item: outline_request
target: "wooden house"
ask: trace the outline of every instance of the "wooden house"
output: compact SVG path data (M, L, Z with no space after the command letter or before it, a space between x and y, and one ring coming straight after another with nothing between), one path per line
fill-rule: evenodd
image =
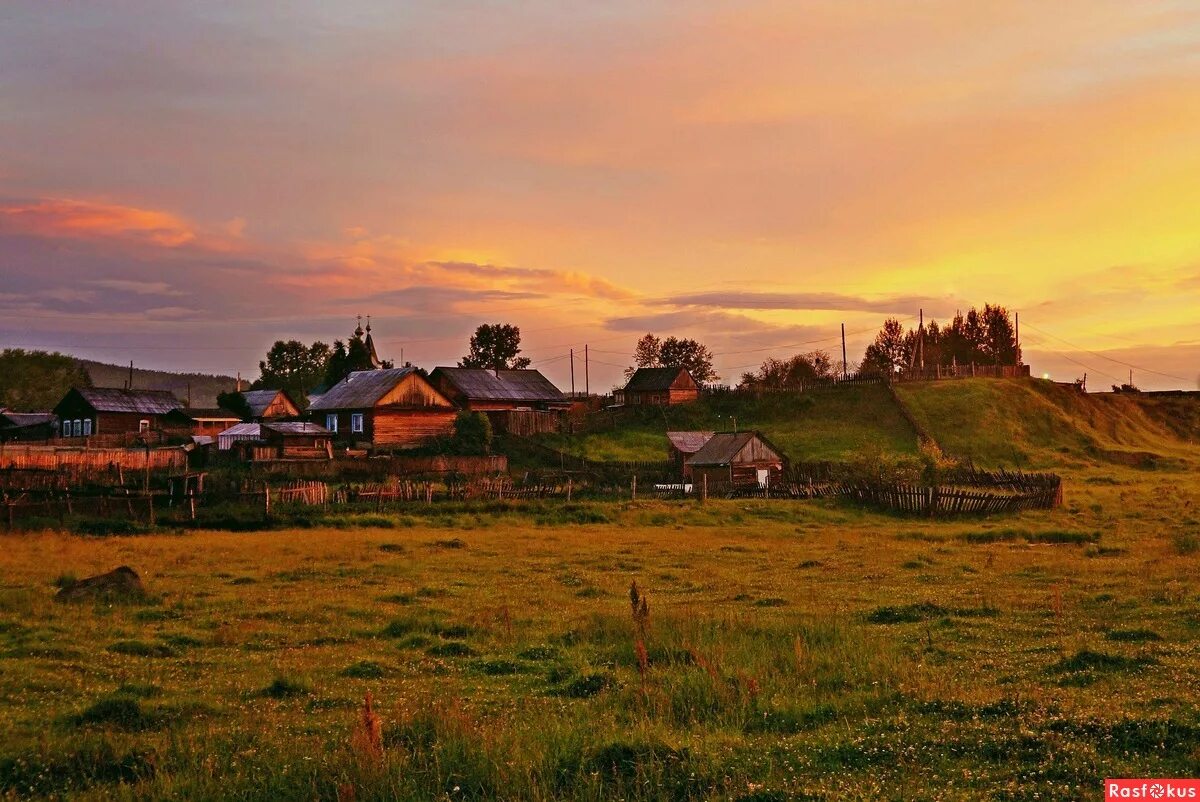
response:
M691 468L686 464L688 459L695 455L715 434L711 431L675 431L667 433L668 443L668 458L673 464L680 475L686 480L691 478Z
M169 391L153 390L134 390L119 388L72 388L56 406L54 412L60 422L60 436L65 438L162 431L165 418L170 412L183 406Z
M286 391L273 389L246 390L241 393L249 408L251 419L255 421L293 419L301 416L301 412L299 407Z
M741 432L717 432L685 464L690 468L693 483L705 482L709 493L722 493L737 489L768 488L779 484L782 480L786 459L782 452L772 444L758 431Z
M181 431L193 436L217 437L221 432L241 422L241 418L233 412L220 408L205 409L182 407L166 414L163 419L165 429Z
M41 412L35 413L20 413L0 408L0 442L9 441L28 441L47 440L55 437L58 431L56 416L52 413Z
M312 459L316 458L333 459L332 442L333 434L326 428L314 423L299 421L280 421L261 424L261 438L263 447L254 449L256 458L296 459Z
M240 422L220 432L217 437L218 451L228 451L234 449L236 444L240 442L249 442L256 443L262 441L261 424L252 422Z
M670 405L695 401L699 396L699 386L687 369L680 367L666 367L662 368L639 368L633 375L623 390L619 392L620 403L631 406L648 405Z
M420 445L432 438L451 433L457 412L453 404L441 393L413 366L399 368L355 371L312 402L308 412L313 420L324 424L336 441L378 447L411 447Z

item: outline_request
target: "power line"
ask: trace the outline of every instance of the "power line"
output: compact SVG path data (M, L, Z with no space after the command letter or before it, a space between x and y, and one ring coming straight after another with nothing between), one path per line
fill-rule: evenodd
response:
M1189 383L1191 380L1183 377L1158 371L1129 362L1108 356L1102 353L1090 350L1074 344L1060 337L1031 324L1026 323L1027 327L1061 342L1079 351L1083 351L1092 355L1142 372L1149 373Z

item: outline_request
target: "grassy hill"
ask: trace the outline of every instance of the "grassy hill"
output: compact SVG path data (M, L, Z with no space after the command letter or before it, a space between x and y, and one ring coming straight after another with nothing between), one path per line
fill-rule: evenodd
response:
M794 460L840 460L866 448L902 453L917 453L917 435L901 414L884 387L867 385L802 396L779 395L756 398L741 396L715 396L702 399L696 403L666 408L632 408L615 413L610 419L592 422L604 428L586 434L549 436L542 442L565 451L598 460L663 460L667 454L667 430L731 430L736 425L739 430L759 429Z
M191 404L197 407L215 407L218 393L233 390L236 381L234 377L194 373L178 373L140 369L135 367L133 373L133 387L140 389L168 390L182 401L187 402L190 388ZM91 377L93 385L103 387L123 387L129 378L129 368L86 360L78 360Z
M896 386L897 394L913 416L948 452L986 466L1049 466L1079 460L1147 467L1166 462L1193 459L1200 400L1191 397L1161 398L1134 394L1084 394L1041 380L998 380L976 379Z

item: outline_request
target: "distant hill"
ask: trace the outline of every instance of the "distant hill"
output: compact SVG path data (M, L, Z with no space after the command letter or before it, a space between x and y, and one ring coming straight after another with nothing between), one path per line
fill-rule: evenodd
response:
M169 390L182 402L187 403L190 389L191 405L197 407L215 407L218 393L233 390L237 379L228 376L193 373L178 373L140 369L135 367L133 373L133 388L140 389ZM124 387L129 378L129 368L87 360L77 360L88 373L95 387Z

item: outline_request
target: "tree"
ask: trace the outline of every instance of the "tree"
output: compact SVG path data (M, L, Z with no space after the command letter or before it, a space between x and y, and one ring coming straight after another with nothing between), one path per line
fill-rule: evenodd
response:
M874 340L867 348L860 371L868 375L891 375L898 368L904 365L906 361L905 332L899 321L895 319L888 319Z
M345 342L336 339L328 359L324 379L324 383L327 387L331 387L341 381L350 372L348 351Z
M27 351L20 349L4 349L0 354L0 408L7 407L17 411L46 411L52 409L72 387L92 387L92 380L86 369L74 358L57 352Z
M743 374L741 384L746 386L776 389L781 389L801 386L805 383L829 378L832 374L833 362L826 352L820 350L795 355L785 360L770 358L764 361L757 372Z
M998 305L985 304L981 319L984 335L980 350L984 359L996 365L1018 365L1019 355L1014 326L1010 318L1008 310Z
M325 377L331 353L329 346L323 342L317 341L308 346L297 340L276 341L267 354L266 359L259 362L260 378L253 384L253 388L285 389L302 404L309 391L322 382Z
M713 356L707 347L693 339L683 339L669 337L662 341L659 351L659 361L662 367L682 367L688 370L694 380L699 383L706 383L714 381L719 378L712 364Z
M495 370L514 370L527 368L531 363L528 358L518 356L520 352L520 329L513 324L481 324L470 339L469 352L459 363L459 367Z
M493 432L490 421L485 413L462 410L456 416L454 422L453 449L456 453L464 455L485 455L490 453L493 436Z
M631 378L638 368L647 368L660 367L662 341L651 333L648 333L639 339L633 355L634 365L629 367L625 371L626 380Z
M249 420L252 416L252 411L242 392L232 391L229 392L222 392L217 395L217 403L219 407L234 413L244 420Z

